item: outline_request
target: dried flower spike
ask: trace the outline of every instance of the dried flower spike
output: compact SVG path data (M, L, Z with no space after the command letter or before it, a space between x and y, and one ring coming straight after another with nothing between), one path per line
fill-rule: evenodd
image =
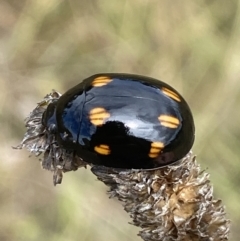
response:
M61 183L63 172L76 170L80 167L92 166L92 171L98 178L110 187L110 197L116 197L122 201L125 209L132 216L133 224L142 228L139 234L145 241L197 240L206 241L213 241L228 240L229 228L229 222L225 217L224 209L220 200L214 200L208 174L202 171L190 151L194 140L194 124L191 112L187 104L180 94L167 84L148 77L125 74L98 74L88 78L62 95L55 91L45 97L30 114L25 122L27 129L21 144L15 148L20 149L24 147L37 156L43 154L42 164L43 168L54 172L53 179L54 185Z
M150 171L119 171L115 169L96 166L92 168L92 172L103 182L110 187L110 197L117 197L123 204L124 208L130 215L133 220L132 224L142 228L139 234L144 241L168 241L172 240L187 241L219 241L228 240L230 222L226 218L225 212L220 200L215 200L213 196L213 189L209 180L209 175L204 171L200 171L200 168L196 161L195 157L190 153L177 164Z
M30 152L37 156L43 155L43 159L40 160L44 169L49 170L54 172L53 177L53 181L54 185L62 183L63 172L74 171L81 167L86 167L86 163L80 158L72 152L62 148L58 144L55 135L51 134L42 124L43 115L48 106L53 103L60 98L61 94L53 90L53 92L45 96L44 98L30 114L25 121L25 125L27 129L21 144L14 148L19 149L26 148Z

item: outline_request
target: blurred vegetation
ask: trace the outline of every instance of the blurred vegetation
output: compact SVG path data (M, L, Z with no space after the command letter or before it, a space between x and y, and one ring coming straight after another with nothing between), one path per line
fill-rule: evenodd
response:
M0 4L0 109L1 139L0 152L0 205L0 241L40 241L44 240L55 241L96 240L100 241L141 240L136 235L138 229L128 224L130 219L116 200L109 200L106 194L107 188L94 177L89 170L84 169L64 175L63 184L56 187L52 186L52 173L42 171L36 157L29 158L27 151L17 151L10 149L19 143L25 131L23 121L39 100L53 89L63 92L90 75L101 72L123 72L141 74L158 78L168 83L181 92L192 108L196 124L196 141L193 149L203 169L208 168L216 197L222 199L232 223L231 240L240 240L240 195L239 191L240 171L240 115L239 111L240 93L240 1L207 0L191 1L148 0L136 1L97 0L93 1L80 0L2 0Z

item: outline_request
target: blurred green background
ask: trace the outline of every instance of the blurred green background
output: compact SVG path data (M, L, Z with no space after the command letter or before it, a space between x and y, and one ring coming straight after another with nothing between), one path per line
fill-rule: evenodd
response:
M0 137L0 241L40 241L44 240L55 241L76 240L99 241L142 240L136 236L139 229L128 224L130 219L117 200L109 199L106 194L107 188L88 170L82 170L65 174L62 185L52 186L52 174L41 169L37 157L28 158L29 154L26 150L22 151L12 150L11 146L16 146L20 141L25 131L23 120L41 99L54 88L62 93L90 75L101 72L123 72L141 74L160 79L175 87L187 100L194 114L196 126L196 140L193 149L203 169L207 168L214 186L215 197L223 200L228 216L232 221L231 240L240 240L240 195L239 191L240 173L240 115L239 111L240 97L240 1L208 0L191 1L145 0L140 1L134 0L122 1L110 0L31 0L1 0L0 7L0 121L1 126Z

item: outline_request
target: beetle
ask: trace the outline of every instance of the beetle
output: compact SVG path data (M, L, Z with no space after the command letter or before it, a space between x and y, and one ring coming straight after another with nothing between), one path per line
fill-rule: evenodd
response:
M180 94L173 88L167 84L157 79L139 75L116 73L104 73L94 75L84 80L79 84L69 90L58 99L49 105L43 115L42 120L42 124L48 133L55 136L58 145L62 148L73 152L87 163L107 167L126 169L152 169L161 167L176 162L185 156L190 150L193 144L195 134L193 118L189 106Z

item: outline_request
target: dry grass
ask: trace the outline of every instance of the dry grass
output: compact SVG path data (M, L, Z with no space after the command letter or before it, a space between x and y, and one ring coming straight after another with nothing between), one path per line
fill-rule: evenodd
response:
M115 241L124 240L142 240L136 236L137 229L127 224L130 219L116 200L109 200L105 194L106 189L89 171L83 170L67 174L64 179L64 183L56 188L52 186L51 174L40 169L39 164L33 156L30 160L27 152L12 151L11 146L18 144L24 132L23 119L41 98L53 88L63 92L89 75L101 72L126 72L146 75L161 79L177 88L188 101L195 117L197 133L194 149L203 168L208 167L217 197L223 199L232 222L232 233L231 240L239 240L240 206L239 182L240 130L239 126L240 120L239 106L240 100L240 1L234 0L230 1L216 0L184 1L152 0L134 1L98 0L94 1L60 0L44 0L26 1L2 0L0 10L0 118L1 128L0 197L0 240L4 241L81 240Z

